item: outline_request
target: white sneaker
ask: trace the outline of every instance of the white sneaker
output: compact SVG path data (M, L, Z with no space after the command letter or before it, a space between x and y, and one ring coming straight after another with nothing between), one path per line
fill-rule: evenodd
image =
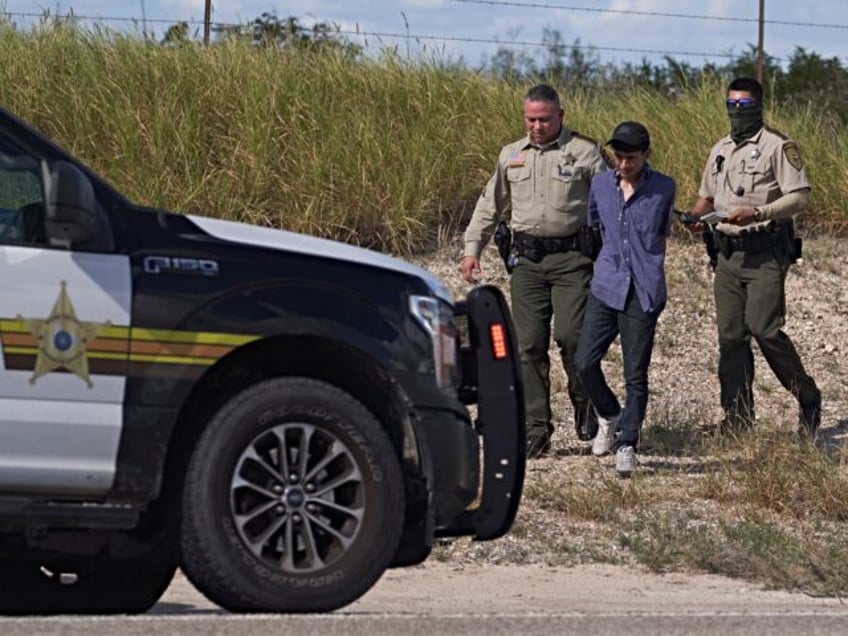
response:
M605 455L611 451L614 440L618 422L620 415L608 419L598 415L598 431L593 441L592 448L592 454L599 457Z
M634 472L636 465L636 454L633 446L623 446L618 449L616 456L615 467L619 477L628 477Z

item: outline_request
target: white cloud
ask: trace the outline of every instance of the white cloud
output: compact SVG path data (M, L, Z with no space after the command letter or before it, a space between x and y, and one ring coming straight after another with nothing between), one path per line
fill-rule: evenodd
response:
M399 4L403 7L414 9L422 9L426 10L431 9L438 9L443 8L448 4L448 0L402 0Z

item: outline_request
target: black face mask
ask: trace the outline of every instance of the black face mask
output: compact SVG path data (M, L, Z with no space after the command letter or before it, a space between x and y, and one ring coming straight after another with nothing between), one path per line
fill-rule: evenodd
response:
M758 132L763 126L763 108L762 104L757 104L747 107L728 107L727 110L731 125L731 137L735 143L739 143L750 138Z

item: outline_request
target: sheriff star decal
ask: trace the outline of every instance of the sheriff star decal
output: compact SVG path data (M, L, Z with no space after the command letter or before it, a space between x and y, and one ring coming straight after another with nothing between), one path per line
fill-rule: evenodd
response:
M66 282L62 280L60 292L47 319L17 318L26 324L36 341L38 351L32 375L28 381L33 385L39 378L57 369L64 368L83 380L89 388L93 387L89 374L87 351L88 344L94 339L102 328L110 325L109 321L103 323L83 322L78 319L66 288Z

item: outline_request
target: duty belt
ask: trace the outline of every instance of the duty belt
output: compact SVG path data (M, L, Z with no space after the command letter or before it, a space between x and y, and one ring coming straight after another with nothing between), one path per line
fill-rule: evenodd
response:
M788 224L784 222L776 222L763 230L754 232L746 232L739 235L728 235L716 230L714 237L716 249L727 258L733 252L738 251L752 253L758 253L784 248L786 240L790 230Z
M544 256L549 254L574 250L579 251L580 247L579 233L563 237L537 237L521 232L515 232L513 239L513 247L518 254L526 257L535 262L541 261Z

